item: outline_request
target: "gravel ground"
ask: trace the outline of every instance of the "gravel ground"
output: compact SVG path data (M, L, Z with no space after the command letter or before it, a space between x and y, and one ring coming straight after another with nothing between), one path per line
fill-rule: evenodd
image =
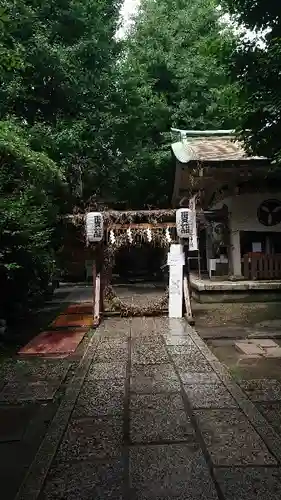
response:
M281 303L251 303L243 304L239 303L227 304L200 304L193 301L193 310L197 327L234 326L242 326L257 325L261 323L275 321L280 319L280 327L281 325Z

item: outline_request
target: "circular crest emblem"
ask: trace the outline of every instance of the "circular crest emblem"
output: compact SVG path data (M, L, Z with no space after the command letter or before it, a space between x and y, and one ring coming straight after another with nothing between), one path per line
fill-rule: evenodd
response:
M268 227L276 226L276 225L281 223L281 203L279 200L275 199L270 199L261 203L261 204L258 209L257 214L258 219L261 224Z

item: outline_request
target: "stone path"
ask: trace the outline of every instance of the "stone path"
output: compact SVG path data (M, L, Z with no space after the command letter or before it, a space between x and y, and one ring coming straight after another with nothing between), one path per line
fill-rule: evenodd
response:
M259 406L263 401L261 394L264 388L261 384L238 386L230 377L228 372L211 352L195 331L183 321L161 318L108 319L93 335L89 334L80 358L59 361L37 362L37 368L32 368L33 364L7 367L0 399L0 419L7 423L1 427L0 460L8 479L1 483L4 500L102 500L250 500L281 499L281 439L277 429L270 426ZM273 383L270 399L281 392ZM13 425L9 424L13 410L15 416Z

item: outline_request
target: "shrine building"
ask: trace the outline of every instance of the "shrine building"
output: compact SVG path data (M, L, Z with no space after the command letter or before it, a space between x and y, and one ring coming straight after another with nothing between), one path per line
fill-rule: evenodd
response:
M192 197L196 202L197 213L205 213L204 224L198 225L199 254L196 262L191 263L191 285L194 299L204 302L215 302L239 300L281 300L281 171L267 158L247 155L243 147L235 138L233 131L180 131L180 140L172 144L172 150L175 161L175 177L172 204L174 208L186 206ZM222 215L215 222L208 220L208 213L215 210Z

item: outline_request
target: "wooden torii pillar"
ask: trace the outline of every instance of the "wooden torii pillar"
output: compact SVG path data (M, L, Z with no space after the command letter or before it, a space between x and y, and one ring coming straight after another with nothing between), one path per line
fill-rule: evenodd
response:
M103 243L96 245L94 252L93 267L93 327L96 328L98 327L101 321L104 310L104 280L103 257Z

